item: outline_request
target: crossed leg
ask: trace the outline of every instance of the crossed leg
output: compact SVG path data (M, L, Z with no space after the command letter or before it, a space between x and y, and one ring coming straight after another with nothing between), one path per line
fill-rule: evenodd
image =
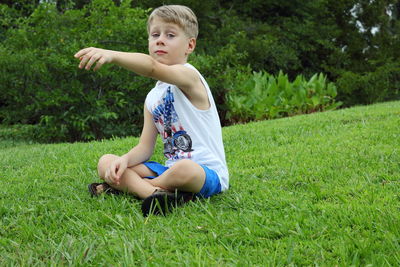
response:
M162 188L172 191L176 189L188 192L198 193L204 184L206 175L203 168L196 163L190 160L185 159L175 163L172 167L156 178L153 179L143 178L149 176L153 176L157 175L143 164L136 165L136 166L127 168L121 177L119 185L109 184L112 187L118 190L131 193L140 198L144 199L153 194L156 189ZM110 154L106 154L101 157L98 164L98 173L100 178L104 180L106 170L118 156Z

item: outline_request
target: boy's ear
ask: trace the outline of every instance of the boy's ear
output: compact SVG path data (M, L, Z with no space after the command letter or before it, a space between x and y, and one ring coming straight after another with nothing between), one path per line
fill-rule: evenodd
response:
M191 54L194 50L196 46L196 39L194 38L190 38L189 40L188 47L186 52L186 56L187 55Z

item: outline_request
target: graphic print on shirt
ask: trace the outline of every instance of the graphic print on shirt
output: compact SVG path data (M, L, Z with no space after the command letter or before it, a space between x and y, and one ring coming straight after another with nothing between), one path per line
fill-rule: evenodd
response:
M165 96L152 113L154 122L162 137L164 145L164 154L166 158L176 160L186 158L191 158L192 146L192 142L191 138L183 128L176 112L173 104L174 100L174 96L169 86Z

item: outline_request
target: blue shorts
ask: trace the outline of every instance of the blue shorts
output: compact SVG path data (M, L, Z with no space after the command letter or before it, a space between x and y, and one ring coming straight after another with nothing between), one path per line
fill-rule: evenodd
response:
M221 186L220 181L218 175L215 171L210 169L206 166L202 165L200 165L204 170L206 175L205 182L203 186L199 192L194 195L205 198L208 198L212 196L221 192ZM144 178L148 178L152 179L155 178L159 176L167 170L170 168L164 166L161 164L157 162L151 161L150 161L142 163L149 169L157 174L157 176L149 176Z

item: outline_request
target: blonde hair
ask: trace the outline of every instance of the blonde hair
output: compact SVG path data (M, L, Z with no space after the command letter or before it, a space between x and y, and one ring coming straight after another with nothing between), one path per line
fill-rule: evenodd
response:
M197 18L193 11L189 8L185 6L181 5L165 5L159 7L152 11L148 19L147 24L147 30L149 34L151 22L157 17L168 23L173 23L181 27L188 37L193 38L197 38L198 34L198 23Z

